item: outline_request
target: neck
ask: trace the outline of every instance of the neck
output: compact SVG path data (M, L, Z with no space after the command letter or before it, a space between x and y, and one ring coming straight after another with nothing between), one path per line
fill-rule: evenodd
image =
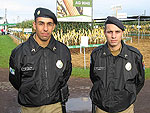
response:
M109 49L112 55L115 56L119 55L121 51L122 47L122 45L115 47L108 46Z
M108 49L109 47L110 51L116 51L120 49L121 49L122 46L121 43L117 46L110 46L108 43Z
M34 37L35 41L42 47L44 48L48 45L51 38L47 39L49 40L44 41L39 38L38 37L35 33Z

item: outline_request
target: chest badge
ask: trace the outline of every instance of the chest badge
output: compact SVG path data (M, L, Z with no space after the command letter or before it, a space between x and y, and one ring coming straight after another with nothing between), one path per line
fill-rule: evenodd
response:
M125 64L125 68L128 72L129 71L132 69L132 66L130 62L127 62L126 66Z
M58 60L56 63L57 68L61 69L63 66L63 64L61 60Z

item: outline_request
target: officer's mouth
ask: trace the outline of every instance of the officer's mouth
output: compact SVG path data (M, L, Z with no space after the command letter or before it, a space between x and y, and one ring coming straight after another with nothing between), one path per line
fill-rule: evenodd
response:
M111 40L111 43L116 43L118 41L116 40Z
M42 33L42 36L46 37L49 36L49 33Z

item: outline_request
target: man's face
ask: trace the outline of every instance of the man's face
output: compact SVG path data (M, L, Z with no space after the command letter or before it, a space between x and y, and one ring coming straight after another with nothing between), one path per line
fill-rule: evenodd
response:
M105 35L109 46L113 47L117 47L121 46L121 41L123 33L123 32L120 28L113 24L107 24L104 32Z
M38 17L34 23L33 21L33 27L36 31L36 34L38 38L42 41L46 42L47 41L51 38L52 31L55 29L55 25L53 21L54 20L50 18Z

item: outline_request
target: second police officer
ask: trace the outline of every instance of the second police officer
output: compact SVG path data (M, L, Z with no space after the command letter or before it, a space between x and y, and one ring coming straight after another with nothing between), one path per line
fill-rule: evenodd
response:
M91 90L90 95L93 105L96 106L96 113L134 113L134 103L138 94L142 88L144 84L145 77L145 73L143 63L143 57L139 50L131 46L125 44L122 39L123 33L125 29L124 25L115 17L108 16L105 23L104 33L106 37L107 41L107 43L94 49L91 55L90 73L90 77L93 84L93 86ZM93 112L95 112L94 110L93 108Z

